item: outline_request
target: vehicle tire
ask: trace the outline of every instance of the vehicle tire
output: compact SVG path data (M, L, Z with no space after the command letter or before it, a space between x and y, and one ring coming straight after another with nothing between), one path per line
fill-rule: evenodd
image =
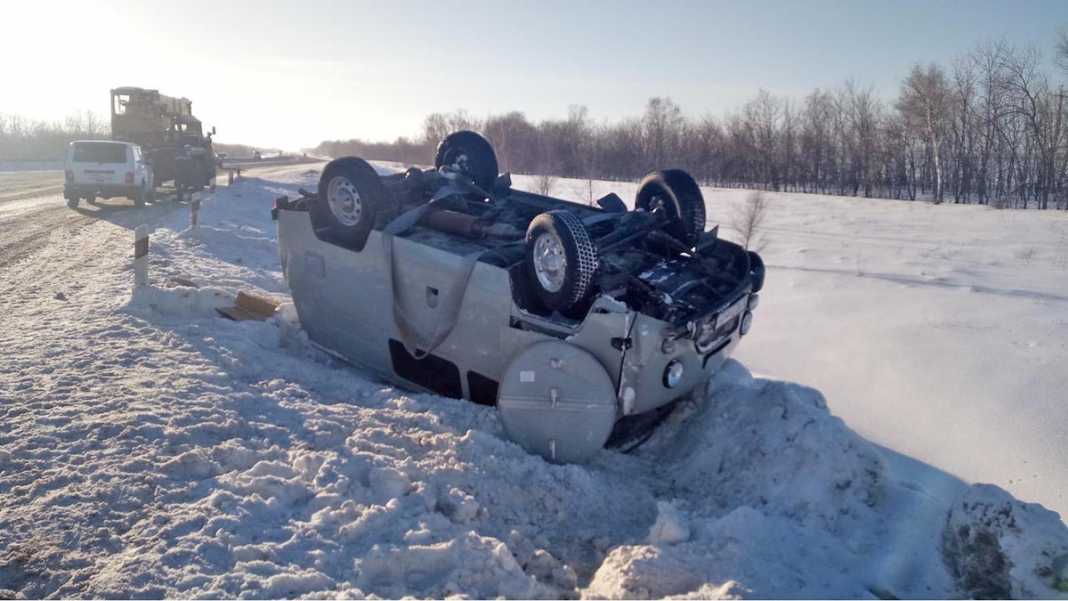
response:
M389 206L389 194L377 173L365 160L355 157L343 157L332 161L324 168L318 184L318 193L309 203L311 221L317 236L325 241L332 242L359 251L365 244L379 212Z
M765 281L765 265L760 255L753 251L747 251L750 263L750 273L752 277L753 284L751 292L756 293L762 289Z
M86 202L90 204L94 203L96 199L96 198L95 194L90 194L85 196Z
M436 169L446 166L450 166L468 176L478 186L484 191L491 192L499 172L498 162L491 144L481 135L473 131L463 130L450 134L444 138L438 146L434 165Z
M531 222L526 234L526 268L528 280L533 287L538 299L546 309L565 311L582 302L590 291L599 262L596 249L584 225L574 214L566 210L553 210L539 215Z
M67 198L67 206L70 208L77 208L79 204L79 198L76 196L71 196Z
M146 201L146 195L145 190L142 188L138 190L133 199L132 199L136 207L141 208L145 207Z
M635 203L635 208L651 212L663 211L667 213L670 220L664 231L690 247L696 244L699 237L704 231L706 217L704 201L699 187L695 181L687 172L676 168L650 173L641 181Z

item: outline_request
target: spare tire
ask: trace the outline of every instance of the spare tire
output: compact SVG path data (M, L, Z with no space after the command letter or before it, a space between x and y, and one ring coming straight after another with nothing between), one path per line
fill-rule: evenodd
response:
M688 246L693 247L704 230L706 218L703 196L695 180L685 171L678 169L670 169L651 173L641 180L635 202L636 209L652 212L665 212L669 218L668 224L664 227L664 231Z
M309 209L313 228L320 239L359 251L365 244L379 212L388 206L390 196L377 173L365 160L355 157L346 157L332 160L324 169L318 183L318 194L309 201Z
M611 434L617 415L616 391L609 373L596 357L587 351L563 341L550 339L530 345L515 356L502 374L498 391L497 407L504 430L511 439L529 452L538 454L552 463L578 463L587 461L600 451Z
M553 210L539 215L530 223L526 235L526 272L537 297L546 309L565 311L580 303L589 294L599 262L596 249L584 225L575 215L566 210Z
M444 138L438 146L434 165L436 169L446 166L467 176L484 191L491 192L498 175L498 162L491 144L481 135L473 131L463 130L450 134Z

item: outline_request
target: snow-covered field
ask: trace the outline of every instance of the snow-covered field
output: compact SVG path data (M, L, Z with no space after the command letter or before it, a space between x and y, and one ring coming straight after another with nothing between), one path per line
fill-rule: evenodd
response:
M184 210L107 211L89 225L56 231L47 245L0 271L0 596L393 597L643 597L684 596L829 597L1052 596L1068 594L1068 529L1057 514L1009 495L1065 512L1068 369L1068 220L1065 215L774 194L766 234L769 279L751 336L701 399L681 406L646 446L630 456L604 450L590 465L551 465L508 442L491 407L400 390L335 361L309 345L290 306L269 322L230 322L213 311L243 289L287 298L268 210L274 196L314 185L318 174L302 165L247 179L205 200L199 231L187 230ZM131 228L144 219L153 224L151 287L131 295ZM706 190L712 221L741 204L745 192ZM629 199L634 185L595 184L594 195L612 190ZM561 181L557 193L585 197L585 183ZM178 276L201 287L178 286Z

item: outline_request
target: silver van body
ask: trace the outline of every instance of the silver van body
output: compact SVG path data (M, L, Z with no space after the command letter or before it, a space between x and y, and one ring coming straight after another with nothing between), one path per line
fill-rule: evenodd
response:
M743 314L755 307L757 295L747 288L734 298L727 299L707 317L715 323L718 338L700 354L694 341L681 335L667 323L639 312L604 294L596 298L584 319L566 324L528 313L514 303L508 270L485 262L476 262L466 281L454 327L429 357L452 364L459 377L450 394L486 404L494 404L479 384L489 380L496 390L510 364L525 350L540 342L554 341L582 349L594 357L613 381L616 418L642 413L670 403L702 384L722 365L742 336ZM363 250L355 251L318 239L306 210L277 210L281 263L301 322L311 340L324 349L383 378L413 389L444 392L424 377L413 378L403 340L392 311L395 302L417 330L431 332L448 319L449 292L456 282L463 280L468 267L461 248L454 252L400 236L392 238L392 263L386 255L387 233L372 231ZM682 364L682 379L669 388L664 377L671 362ZM398 265L391 279L392 264Z

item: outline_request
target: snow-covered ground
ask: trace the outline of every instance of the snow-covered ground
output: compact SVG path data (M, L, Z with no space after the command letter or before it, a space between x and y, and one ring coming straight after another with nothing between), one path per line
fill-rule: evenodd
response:
M318 173L304 165L249 178L205 200L199 231L187 230L184 210L102 211L97 222L55 232L48 244L0 270L0 576L0 596L337 597L341 596L600 597L726 596L823 597L1055 596L1068 590L1068 530L1057 514L973 481L992 481L1018 496L1064 512L1066 407L1066 216L775 194L766 234L769 281L752 333L703 398L681 405L647 445L629 456L605 450L588 465L551 465L508 442L491 407L395 389L311 348L290 306L269 322L227 322L213 311L243 289L287 299L268 210L274 196L314 185ZM131 227L146 220L157 227L152 239L151 288L130 294ZM745 192L707 190L712 220L742 202ZM585 197L585 183L562 181L557 193ZM596 183L594 195L613 189L628 199L634 186Z

